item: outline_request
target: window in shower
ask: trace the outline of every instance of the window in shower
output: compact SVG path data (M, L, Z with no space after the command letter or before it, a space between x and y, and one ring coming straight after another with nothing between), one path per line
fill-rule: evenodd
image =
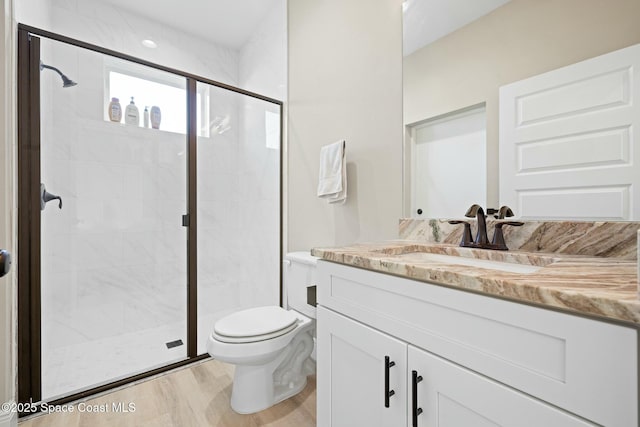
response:
M187 125L186 92L183 79L177 79L173 76L154 70L150 72L142 73L130 64L123 64L117 65L115 61L109 61L110 65L105 69L108 76L105 82L104 120L109 121L107 105L112 98L118 98L122 109L122 124L126 107L131 102L132 96L139 111L139 127L144 127L144 111L146 107L151 115L152 106L157 106L161 112L160 130L183 134L187 133ZM207 88L203 88L197 95L198 122L197 127L199 136L208 136L209 130L207 123L201 123L201 119L208 116Z
M265 113L265 135L266 147L270 149L279 150L280 148L280 114L276 112L267 110Z

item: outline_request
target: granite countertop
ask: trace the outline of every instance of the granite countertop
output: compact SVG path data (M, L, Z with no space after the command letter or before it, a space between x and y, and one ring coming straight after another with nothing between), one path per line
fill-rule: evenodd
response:
M412 241L393 241L332 248L314 248L311 253L325 260L460 289L464 289L523 302L558 308L569 311L632 323L640 326L640 301L638 297L637 263L635 259L521 251L498 251L464 248L452 244L434 243L423 243ZM529 265L541 267L534 272L523 273L491 270L474 266L449 264L440 260L433 261L421 255L423 252Z

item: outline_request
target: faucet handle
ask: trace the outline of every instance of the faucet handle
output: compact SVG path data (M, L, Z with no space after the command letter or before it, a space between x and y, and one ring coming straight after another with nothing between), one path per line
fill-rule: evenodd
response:
M504 239L503 226L507 225L510 226L521 226L525 223L517 221L503 221L495 224L494 235L493 234L492 244L496 250L509 250Z
M460 244L461 247L467 247L471 245L472 243L472 236L471 232L470 223L466 221L462 220L449 220L448 223L453 225L460 224L464 224L464 229L462 238Z

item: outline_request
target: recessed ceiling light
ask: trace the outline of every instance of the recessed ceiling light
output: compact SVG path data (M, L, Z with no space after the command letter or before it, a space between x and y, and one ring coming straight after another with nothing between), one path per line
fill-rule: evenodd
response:
M152 48L153 49L157 48L157 44L152 40L150 39L146 39L142 41L142 45L148 48Z

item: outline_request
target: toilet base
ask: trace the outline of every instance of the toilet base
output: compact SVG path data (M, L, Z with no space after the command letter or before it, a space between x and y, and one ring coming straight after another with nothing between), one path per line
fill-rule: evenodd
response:
M286 384L276 385L275 388L275 395L274 404L278 403L291 397L297 394L303 390L307 383L307 379L308 375L313 375L316 371L316 363L309 357L304 362L301 374L291 381Z
M283 386L281 390L277 390L279 388L276 388L276 394L274 404L281 402L299 393L306 387L307 383L307 378L305 375L300 382L299 380L296 384L291 383L291 387L284 387Z
M297 394L303 390L307 383L307 376L315 373L315 362L309 357L305 362L304 371L298 376L287 384L279 385L274 385L273 381L271 376L264 376L264 367L240 366L236 366L236 370L234 376L232 393L230 405L235 412L241 414L251 414L264 410Z
M313 346L313 341L309 332L304 331L294 338L293 343L289 350L282 353L273 361L266 365L236 365L230 405L234 411L241 414L251 414L268 408L302 391L307 383L307 376L315 372L315 362L309 357Z

